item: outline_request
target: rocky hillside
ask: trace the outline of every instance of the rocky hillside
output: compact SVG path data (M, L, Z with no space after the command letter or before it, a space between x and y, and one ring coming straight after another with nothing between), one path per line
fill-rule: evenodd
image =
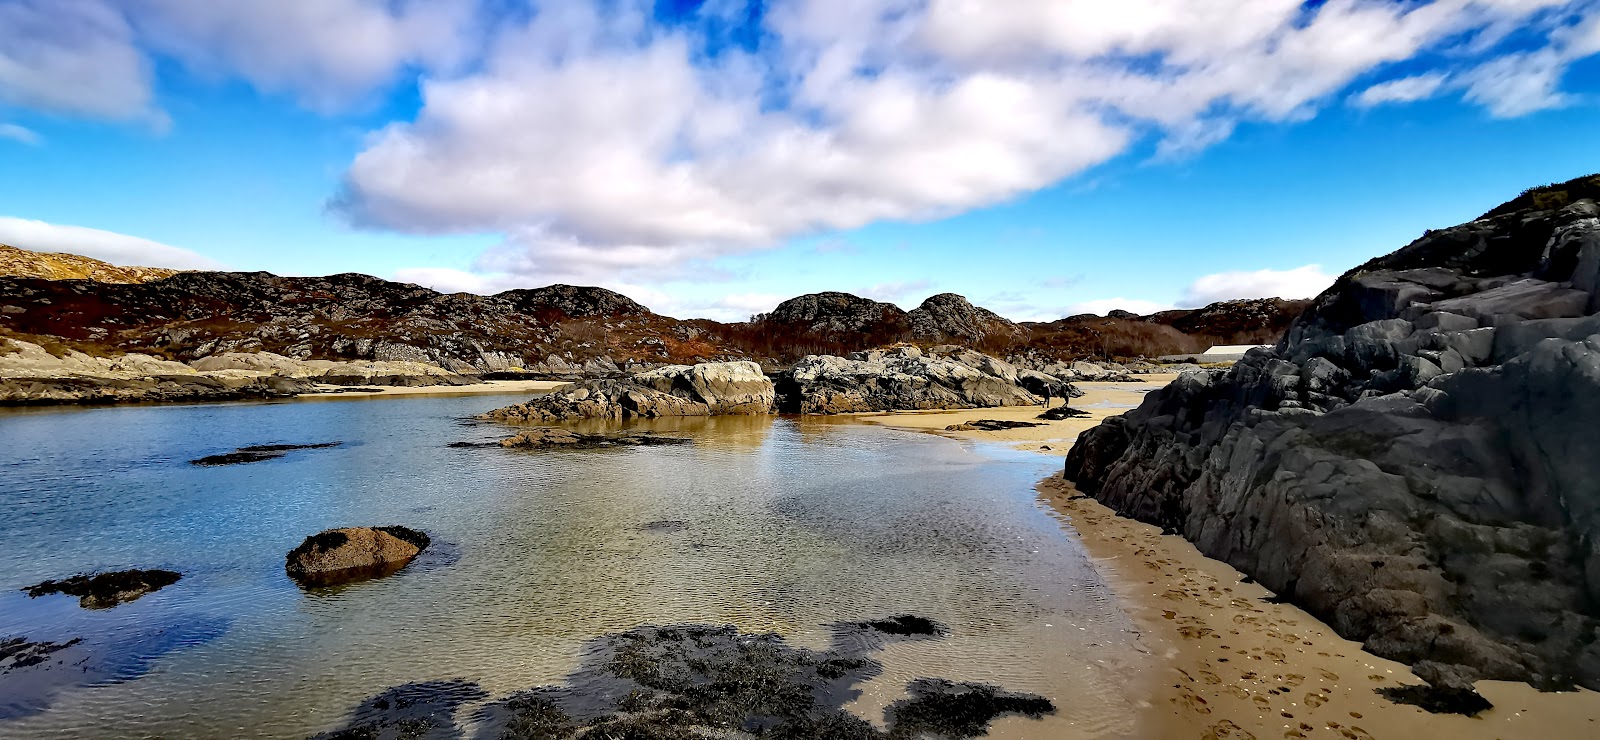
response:
M974 306L965 297L952 293L943 293L928 298L919 307L907 313L913 339L926 342L956 344L979 348L1008 347L1028 337L1029 331L987 309Z
M1600 463L1600 443L1591 431L1600 416L1600 176L1526 192L1475 221L1435 232L1347 273L1315 300L1274 349L1257 350L1229 370L1188 373L1129 413L1082 434L1066 464L1066 475L1083 490L1127 515L1175 529L1209 555L1226 561L1380 655L1413 663L1419 676L1457 690L1480 678L1528 680L1539 686L1600 688Z
M83 279L109 283L140 283L169 277L179 271L163 268L118 266L96 259L71 254L30 251L0 244L0 277L38 278L49 280Z

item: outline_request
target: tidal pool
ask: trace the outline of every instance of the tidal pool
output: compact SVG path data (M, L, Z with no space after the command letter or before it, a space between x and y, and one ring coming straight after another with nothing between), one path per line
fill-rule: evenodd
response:
M406 685L457 687L444 734L489 735L493 708L534 687L565 684L610 636L652 625L727 625L744 634L774 633L786 650L820 651L839 646L839 625L909 614L932 619L945 629L938 639L881 640L869 647L877 667L840 700L844 710L884 729L885 710L933 680L981 683L1049 698L1057 711L1038 719L1010 715L989 728L996 737L1105 737L1131 733L1145 661L1135 632L1069 530L1038 502L1033 485L1057 467L1056 459L835 419L729 417L656 423L644 428L693 438L689 445L595 450L526 451L447 446L508 436L509 428L470 419L515 397L415 396L334 401L7 411L0 424L0 638L71 644L31 667L0 662L0 737L303 737L344 727L374 698ZM331 527L392 524L423 529L435 542L420 559L393 576L334 589L302 590L284 575L284 555L307 535ZM182 581L113 609L85 610L67 596L29 597L20 589L47 579L131 567L181 571ZM188 461L254 445L333 443L239 466L196 467Z

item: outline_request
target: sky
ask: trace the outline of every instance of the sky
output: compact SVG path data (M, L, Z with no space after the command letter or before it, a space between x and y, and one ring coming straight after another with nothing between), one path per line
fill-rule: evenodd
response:
M0 244L90 255L117 263L310 275L357 271L449 291L491 292L559 283L607 286L669 316L740 320L798 294L836 289L913 307L932 294L955 291L1014 320L1049 320L1083 312L1150 311L1244 297L1311 297L1344 271L1435 229L1470 220L1528 187L1600 171L1600 0L705 0L0 0Z

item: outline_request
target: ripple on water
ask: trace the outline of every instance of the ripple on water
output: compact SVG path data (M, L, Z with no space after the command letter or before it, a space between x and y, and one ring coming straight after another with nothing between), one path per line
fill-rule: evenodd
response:
M796 648L825 649L835 638L830 625L916 613L949 627L943 640L892 642L873 655L883 670L862 683L851 711L877 719L921 677L981 682L1046 696L1062 710L1036 727L1114 726L1130 714L1126 677L1102 666L1125 664L1133 650L1127 624L1074 541L1035 501L1032 485L1055 467L1050 460L877 427L761 417L673 420L649 428L695 437L693 446L531 453L446 447L463 436L460 420L499 402L473 397L412 397L375 403L257 404L109 409L67 413L0 415L0 434L23 448L0 467L0 509L19 513L0 522L0 587L13 588L82 571L161 566L185 573L182 582L130 604L95 614L39 600L0 596L0 625L31 640L84 637L83 650L132 656L120 682L72 683L50 694L44 710L0 720L0 736L230 735L301 736L339 726L357 704L397 685L464 679L494 698L562 681L593 654L595 638L650 624L725 624L748 633L775 632ZM389 524L423 528L437 544L396 576L327 591L303 592L283 575L283 555L309 534L332 527ZM185 462L220 448L344 439L341 447L242 466L200 469ZM144 648L117 640L135 634L160 635Z

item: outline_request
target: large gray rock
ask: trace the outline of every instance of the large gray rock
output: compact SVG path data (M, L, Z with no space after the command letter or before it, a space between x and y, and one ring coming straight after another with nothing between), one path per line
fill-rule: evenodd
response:
M1420 672L1454 684L1488 677L1600 689L1600 437L1591 431L1600 419L1600 321L1595 270L1600 266L1600 209L1588 198L1569 198L1557 208L1501 208L1492 216L1427 235L1405 248L1354 269L1316 299L1275 348L1254 350L1230 369L1187 373L1129 413L1083 433L1066 462L1066 477L1121 513L1177 530L1208 555L1228 562L1380 655L1417 664Z
M1054 384L1055 395L1068 395L1073 391L1068 383L1033 371L1024 377L1016 367L995 358L958 347L941 347L926 354L912 346L856 354L849 359L831 356L809 356L796 363L781 381L783 395L779 406L786 412L821 414L894 410L995 407L1038 404L1043 400L1025 387L1025 383Z
M737 362L666 366L621 379L590 380L563 387L525 403L488 412L483 418L523 422L550 422L580 419L613 419L772 413L775 396L774 385L754 362Z
M990 344L1004 346L1027 337L1027 330L989 310L975 306L963 296L953 293L943 293L928 298L919 307L907 313L914 338L927 341L950 341L979 346Z

